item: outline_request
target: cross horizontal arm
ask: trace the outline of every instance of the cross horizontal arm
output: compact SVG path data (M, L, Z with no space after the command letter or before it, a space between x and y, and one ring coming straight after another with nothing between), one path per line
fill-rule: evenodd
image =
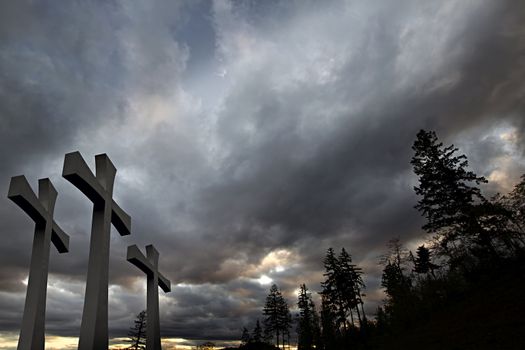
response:
M45 225L46 219L46 210L40 202L25 177L26 176L20 175L11 178L8 194L8 198L14 202L30 216L34 220L37 225Z
M72 183L74 185L82 192L94 203L100 202L104 200L103 194L104 190L78 151L66 154L65 157L62 176Z
M68 252L69 244L69 237L57 224L53 222L51 241L55 246L59 253L64 253Z
M154 272L154 268L149 262L136 245L132 245L127 247L127 260L136 266L146 274L150 274Z
M121 236L129 235L131 231L131 217L123 210L119 207L115 201L112 201L112 211L111 220L113 224Z
M171 284L169 280L162 275L163 274L158 273L158 279L159 285L165 293L167 293L171 291Z
M146 274L148 275L154 273L156 269L142 253L136 245L128 246L127 253L127 260L136 266ZM171 291L171 285L170 281L157 271L158 277L159 285L166 293Z
M33 219L37 225L45 225L49 214L47 211L48 209L52 211L53 208L46 209L37 197L29 184L24 175L12 177L8 194L8 197L27 213ZM69 237L53 220L52 225L52 231L51 240L60 253L68 252L69 242ZM48 179L39 179L39 187L41 191L42 200L47 201L47 205L54 206L54 202L56 198L56 191Z

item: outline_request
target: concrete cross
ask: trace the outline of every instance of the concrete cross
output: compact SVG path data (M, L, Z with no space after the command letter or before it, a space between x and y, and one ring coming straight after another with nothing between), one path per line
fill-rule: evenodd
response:
M52 242L60 253L68 252L69 238L53 220L53 216L57 193L50 180L46 178L39 180L39 191L38 199L24 176L11 177L8 197L30 216L35 221L35 229L27 289L21 331L18 343L18 350L44 350L45 313L50 246Z
M159 311L158 289L159 285L166 293L171 291L170 285L170 281L158 272L158 266L159 254L153 245L146 246L146 257L142 254L136 245L130 245L127 250L127 260L136 266L147 275L147 316L146 339L146 349L151 350L161 350Z
M63 172L62 176L73 184L93 202L93 211L89 258L85 298L81 326L78 350L108 350L108 279L110 235L111 223L116 228L120 235L130 235L131 218L119 207L112 198L114 181L116 173L116 169L106 154L100 154L95 157L96 165L96 177L91 171L79 152L65 154Z

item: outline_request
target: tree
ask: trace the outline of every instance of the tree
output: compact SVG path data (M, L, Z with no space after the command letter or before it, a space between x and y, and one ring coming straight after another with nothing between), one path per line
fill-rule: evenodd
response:
M280 336L282 336L283 349L284 347L285 335L289 334L289 330L292 322L291 315L288 306L277 285L273 284L267 297L263 313L266 317L264 321L266 334L271 335L275 334L276 340L276 346L279 347Z
M504 245L512 251L516 252L523 249L525 246L525 174L523 174L520 181L508 195L504 196L497 196L493 199L493 203L501 210L497 226L500 232L505 232L505 237L503 237Z
M146 311L144 310L138 314L133 326L128 333L129 338L128 342L132 344L128 349L136 350L140 349L144 350L146 346Z
M256 324L251 337L252 341L258 343L263 341L263 336L262 329L260 325L259 319L257 319Z
M318 321L315 316L315 306L311 298L311 294L306 287L305 284L301 284L298 299L298 305L299 311L297 328L298 338L298 349L300 350L313 348L315 344L317 330L319 329Z
M330 310L331 316L335 316L336 327L338 328L342 325L345 330L347 327L347 314L343 299L341 294L342 290L338 284L341 280L340 275L339 263L332 248L329 248L323 261L325 269L325 273L323 274L326 278L324 282L321 283L322 289L321 293L323 297L323 303L325 314Z
M387 245L388 249L388 253L381 257L381 263L384 267L381 281L381 285L384 289L387 296L384 307L382 317L384 316L385 320L388 318L391 324L402 324L406 327L406 321L409 320L414 310L414 296L412 288L412 279L410 275L405 274L406 266L410 258L410 254L401 244L398 237L389 241Z
M244 345L250 342L251 342L251 338L249 333L247 329L244 327L243 326L243 331L241 337L241 343Z
M316 306L312 299L310 299L310 309L312 313L313 338L313 342L314 346L317 350L322 348L321 329L321 322L320 317L316 309Z
M353 314L353 310L355 309L360 327L362 328L366 320L366 315L365 317L361 290L366 287L362 278L362 269L353 264L351 256L343 247L338 259L339 270L338 283L345 306L352 320L352 324L354 327ZM359 306L361 306L361 313L359 310Z
M400 264L396 261L391 261L393 262L388 262L383 271L381 285L384 289L389 298L394 302L398 302L398 300L409 294L411 283L409 278L403 274L403 270Z
M430 272L433 277L435 278L434 270L439 267L431 262L431 255L430 250L423 245L422 245L417 248L416 252L416 256L414 259L414 272L421 274L427 274Z
M354 311L356 312L359 324L361 328L365 324L365 320L362 296L361 292L365 286L361 276L362 272L360 268L353 264L351 256L343 247L340 254L337 258L332 248L329 248L326 256L324 260L325 271L324 276L326 277L325 281L321 283L323 289L321 293L324 297L325 307L331 309L335 319L337 328L342 328L345 333L348 329L348 317L350 317L350 324L354 327ZM361 311L358 309L361 305Z
M493 251L490 235L485 231L480 223L480 205L487 202L481 193L479 185L487 182L486 178L477 176L474 172L467 170L468 161L465 155L456 155L457 149L452 145L445 147L438 140L435 132L431 131L420 130L412 147L415 153L411 161L415 173L419 178L419 186L414 187L416 194L422 196L415 207L420 211L427 221L423 229L430 233L434 234L442 253L452 259L460 260L464 256L463 252L474 244L481 246L486 250Z
M335 349L334 343L335 344L338 333L336 322L336 317L332 303L327 298L326 294L321 293L321 340L324 349Z
M285 347L285 339L289 346L290 344L290 329L292 326L293 321L292 316L287 303L285 299L283 298L282 312L281 317L281 323L283 339L282 344L283 342L283 350Z

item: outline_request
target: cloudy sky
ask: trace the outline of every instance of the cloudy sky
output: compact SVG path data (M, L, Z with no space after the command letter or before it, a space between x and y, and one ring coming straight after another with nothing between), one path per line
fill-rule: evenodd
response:
M59 192L54 218L72 238L68 255L51 251L46 323L49 348L75 348L79 332L87 268L92 203L61 176L64 154L78 149L94 170L94 154L107 153L117 168L114 198L132 217L132 234L123 238L113 231L111 240L109 325L112 338L124 337L136 314L145 308L145 279L141 272L125 260L126 246L154 244L160 252L160 270L172 281L172 292L161 296L161 325L166 347L208 340L238 340L243 326L252 328L272 282L279 285L292 305L300 282L318 292L322 278L322 258L328 247L345 247L365 270L370 315L380 301L378 257L389 239L398 236L410 247L424 239L412 189L417 180L410 167L411 145L419 128L433 129L446 144L453 143L469 156L471 168L491 181L484 193L507 192L525 171L525 5L520 0L377 1L235 1L155 1L4 2L0 3L0 182L4 199L0 200L0 349L14 349L20 328L33 235L33 221L6 197L11 176L24 174L36 191L38 178L49 177Z

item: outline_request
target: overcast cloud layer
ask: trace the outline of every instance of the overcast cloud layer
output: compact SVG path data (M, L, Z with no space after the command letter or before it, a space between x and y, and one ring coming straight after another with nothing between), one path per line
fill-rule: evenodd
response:
M94 154L107 153L117 168L115 199L132 217L132 234L126 238L112 233L110 273L110 331L113 336L124 336L135 315L145 307L144 276L124 259L127 244L154 244L160 252L160 269L172 281L173 292L161 296L163 336L190 339L238 339L243 326L251 328L260 314L270 279L281 287L292 305L296 303L294 292L302 282L316 292L322 279L322 258L327 248L347 248L367 274L369 314L381 299L377 261L387 240L397 236L410 245L423 239L420 216L413 208L417 200L412 189L416 181L410 167L411 145L419 128L434 129L445 143L454 143L468 155L472 169L490 180L486 193L507 192L525 171L525 7L522 1L247 1L180 1L176 2L1 2L0 8L0 182L4 199L0 200L0 335L19 333L34 226L28 217L6 197L10 177L24 173L36 191L37 178L49 177L59 192L54 218L71 237L70 254L51 253L47 309L47 334L78 337L87 268L91 212L90 200L60 176L65 153L78 150L94 170Z

